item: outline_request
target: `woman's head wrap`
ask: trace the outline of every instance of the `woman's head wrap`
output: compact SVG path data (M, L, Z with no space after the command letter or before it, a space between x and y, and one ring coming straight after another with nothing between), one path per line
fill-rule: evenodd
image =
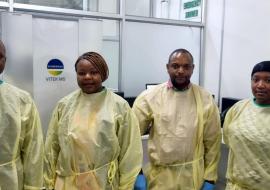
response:
M108 78L109 74L109 70L105 60L104 59L101 55L95 52L86 52L78 58L75 64L75 69L77 72L77 65L80 60L84 59L88 61L97 69L101 76L102 82L103 82Z
M252 71L251 76L255 75L254 74L254 73L259 72L264 72L264 71L266 72L270 72L270 61L263 61L259 63L254 66Z

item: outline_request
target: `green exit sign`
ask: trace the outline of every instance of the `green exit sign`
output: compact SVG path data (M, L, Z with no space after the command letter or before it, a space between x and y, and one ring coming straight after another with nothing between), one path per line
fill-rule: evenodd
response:
M199 16L198 15L198 10L195 10L191 11L185 13L185 18L190 18Z
M184 9L187 9L197 7L201 5L201 0L194 0L196 1L192 1L184 3Z

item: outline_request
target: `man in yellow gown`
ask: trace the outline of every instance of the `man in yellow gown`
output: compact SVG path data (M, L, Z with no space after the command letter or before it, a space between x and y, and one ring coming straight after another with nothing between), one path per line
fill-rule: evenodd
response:
M177 49L171 53L167 66L167 70L170 77L169 81L159 85L152 89L144 91L137 98L133 106L133 109L139 121L142 136L149 129L148 151L150 160L150 164L144 171L148 181L148 189L153 190L189 190L210 189L214 189L214 184L217 179L217 169L220 153L221 134L219 112L211 94L202 88L194 84L190 83L190 78L193 72L194 67L192 54L184 49Z
M0 80L0 190L37 190L42 188L43 184L43 136L38 112L34 103L31 97L28 93L5 82ZM6 60L6 51L3 43L0 40L0 74L3 72Z

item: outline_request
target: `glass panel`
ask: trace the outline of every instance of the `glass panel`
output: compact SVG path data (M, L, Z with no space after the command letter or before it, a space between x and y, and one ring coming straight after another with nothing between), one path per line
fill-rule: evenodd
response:
M179 20L180 18L180 14L181 0L154 0L153 7L154 7L153 9L154 17L159 18L172 19Z
M83 2L85 1L87 4L88 10L91 11L96 12L111 13L115 13L115 14L119 13L119 8L120 0L14 0L15 3L20 3L37 5L53 7L66 8L70 9L83 10Z
M21 3L37 5L48 6L52 7L67 8L71 9L82 10L83 6L83 0L16 0L13 2L17 3Z
M129 15L134 15L139 16L150 17L150 0L126 0L126 14Z
M200 22L201 20L201 10L202 0L135 0L137 1L131 0L126 0L126 15L131 15L149 17L162 18L167 19L180 20L184 20ZM153 12L151 16L151 8Z
M88 0L88 10L94 12L98 12L98 0Z
M111 13L115 13L115 14L119 13L119 0L88 0L88 10L91 11L96 12Z
M118 79L119 59L120 44L119 35L120 37L119 29L120 25L119 21L109 20L103 20L103 36L102 53L108 65L109 69L109 78L104 83L105 86L114 90L118 90Z
M5 12L1 14L1 20L3 28L2 29L2 39L5 43L5 45L8 49L7 53L7 57L8 57L4 75L4 79L12 84L16 84L17 87L24 89L33 94L33 78L32 55L33 50L32 43L32 16L23 14L19 14L15 15ZM21 64L16 64L19 62Z
M119 41L113 41L104 39L103 42L102 52L107 63L109 68L109 79L104 82L104 86L105 86L113 90L118 91L118 78L119 60Z
M200 28L194 27L177 26L169 25L152 24L146 23L126 22L125 38L123 46L125 49L123 57L122 73L123 89L126 97L132 97L136 96L145 89L145 84L150 83L161 83L168 80L168 75L166 69L166 65L170 53L177 48L184 48L190 51L194 58L194 64L196 65L192 76L192 82L198 84L199 80L200 56L201 32Z

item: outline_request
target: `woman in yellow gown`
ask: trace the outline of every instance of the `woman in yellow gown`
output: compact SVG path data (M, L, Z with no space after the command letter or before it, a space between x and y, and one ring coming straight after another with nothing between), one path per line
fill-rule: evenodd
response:
M103 190L107 189L122 190L132 190L134 185L135 180L141 168L142 158L142 147L138 123L136 118L131 109L126 101L114 93L102 86L102 84L108 77L108 68L106 63L102 56L94 52L87 52L78 58L75 64L75 68L77 75L77 81L80 89L70 94L59 101L53 113L48 130L45 146L45 184L47 189L64 190Z
M235 104L229 111L226 116L224 126L224 140L229 148L229 155L227 173L227 183L226 190L270 190L270 61L264 61L254 66L251 76L251 86L254 99L245 99Z

